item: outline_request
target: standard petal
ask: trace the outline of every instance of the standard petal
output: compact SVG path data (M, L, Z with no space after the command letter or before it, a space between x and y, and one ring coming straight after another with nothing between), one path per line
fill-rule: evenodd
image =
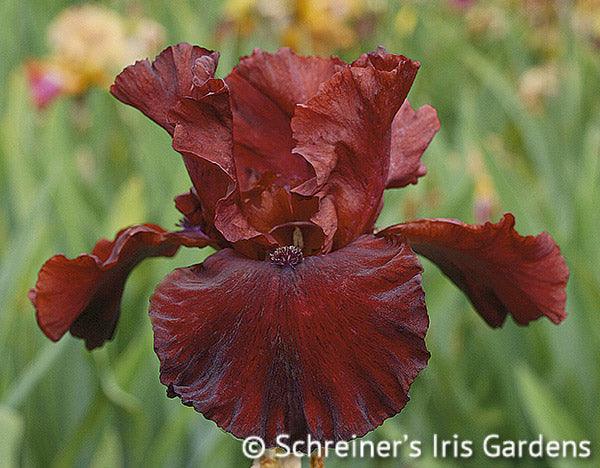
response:
M36 310L36 318L41 329L50 339L57 341L68 331L75 336L84 339L88 349L99 347L107 340L111 339L119 316L121 298L126 280L132 269L145 258L162 256L169 257L174 256L180 245L202 247L211 244L210 240L198 232L185 232L179 233L169 232L156 225L146 224L125 229L118 233L114 241L102 240L97 243L91 254L83 254L76 258L69 259L62 255L57 255L49 259L40 270L36 286L30 290L29 297Z
M193 88L189 96L181 98L170 114L172 121L176 123L173 138L173 148L182 154L186 167L203 208L207 223L214 223L216 204L235 191L235 170L233 158L233 139L232 120L229 99L229 90L223 80L211 79Z
M394 118L392 125L390 164L386 188L400 188L410 184L416 184L418 179L426 174L426 166L419 160L440 127L440 125L435 109L426 105L414 111L407 99Z
M313 166L316 176L293 190L306 196L318 194L322 197L329 195L333 197L337 213L337 230L334 240L334 249L341 248L363 233L371 232L380 209L383 192L386 186L390 165L391 126L394 117L404 101L415 77L419 64L401 56L389 54L380 49L375 52L363 56L352 65L344 68L322 85L318 93L304 105L298 105L292 120L293 136L297 143L293 152L300 154Z
M331 77L344 62L334 58L304 57L297 55L289 49L283 48L273 54L256 49L251 56L243 57L237 66L225 80L231 90L233 115L234 119L235 155L241 191L251 190L253 180L267 172L274 174L282 184L297 184L313 176L310 166L300 155L292 155L293 142L290 124L296 104L306 102L317 93L320 85Z
M408 400L408 390L415 377L426 365L429 356L424 341L428 323L418 261L409 246L371 236L364 236L344 248L327 255L307 257L298 263L282 266L266 261L248 260L229 248L214 254L200 265L175 271L158 287L151 301L150 311L155 337L155 348L161 364L161 380L168 388L169 396L177 396L236 437L260 436L272 447L278 434L287 433L294 439L305 439L308 434L319 440L341 440L365 434L402 409Z
M501 326L509 313L518 324L525 325L531 321L545 316L558 325L565 317L566 287L569 271L557 245L548 233L543 233L537 236L521 236L514 229L515 220L512 214L505 214L504 218L496 224L470 225L451 219L425 219L389 227L377 235L385 237L396 237L406 240L416 252L430 259L467 295L475 308L488 324L494 327Z
M180 98L189 94L191 90L193 77L192 71L197 59L205 57L203 64L210 62L210 67L204 67L208 74L204 79L212 78L218 61L219 53L185 43L181 43L167 48L157 56L153 62L143 60L125 68L117 77L110 90L113 95L122 102L139 110L170 133L173 134L175 127L169 119L169 114Z
M152 63L147 60L138 62L124 70L117 78L111 89L112 94L123 102L137 108L168 131L173 137L173 148L182 154L186 167L196 191L196 195L202 206L203 228L212 237L219 237L214 228L217 204L222 200L237 197L235 168L233 156L233 139L232 118L229 99L229 90L225 82L214 78L218 60L218 53L203 48L183 43L165 49ZM237 224L247 223L244 219L236 220ZM249 232L245 238L251 238L255 233ZM223 235L226 239L230 236L226 230Z

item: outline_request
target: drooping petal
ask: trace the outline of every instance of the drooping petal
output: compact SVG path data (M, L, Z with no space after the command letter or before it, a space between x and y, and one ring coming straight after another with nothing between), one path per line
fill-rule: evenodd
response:
M502 326L508 314L519 324L524 325L543 316L558 324L565 318L566 287L569 271L557 245L548 233L543 233L537 236L520 236L514 228L515 222L513 214L505 214L504 218L496 224L470 225L451 219L426 219L392 226L377 234L384 237L396 237L406 240L416 252L430 259L459 287L466 293L475 308L488 324L494 327Z
M296 439L306 439L307 433L319 440L340 440L365 434L402 409L408 400L408 390L419 371L425 367L429 356L424 341L428 321L421 284L420 265L408 245L364 235L344 248L324 256L298 257L296 251L276 257L279 264L246 259L230 249L219 251L200 265L175 271L158 287L151 301L150 311L155 337L155 348L161 364L161 380L168 388L169 396L177 396L236 437L261 436L269 447L274 445L277 434L285 433Z
M331 77L343 63L337 58L303 57L297 55L289 49L283 48L272 54L256 49L251 56L241 58L239 63L225 80L231 89L232 105L234 121L235 153L236 163L241 191L252 189L252 182L266 172L271 172L279 179L281 184L297 184L313 176L310 166L302 156L292 153L293 143L290 123L296 104L306 102L317 93L320 85Z
M440 125L435 109L427 105L422 107L416 111L412 108L408 100L406 100L394 118L392 125L390 164L386 188L400 188L410 184L415 184L419 177L426 175L426 167L420 160L422 155L439 129Z
M382 49L363 56L352 65L344 68L322 85L318 93L305 104L297 106L292 122L293 136L297 143L294 152L302 155L313 166L316 176L295 189L298 194L332 196L336 207L337 215L337 230L334 240L334 248L339 248L347 244L360 235L371 231L380 209L383 191L386 186L390 165L391 126L394 117L404 101L415 77L419 64L404 57L385 53Z
M68 331L75 336L84 339L88 349L99 347L106 341L112 338L119 315L121 298L126 280L131 270L145 258L162 256L169 257L174 256L181 244L192 247L203 247L212 243L207 237L197 232L168 232L158 226L146 224L127 228L118 233L113 241L102 240L97 243L91 254L83 254L76 258L69 259L62 255L57 255L49 259L40 270L37 282L34 288L30 290L29 297L36 310L36 318L41 329L50 339L57 341Z
M153 62L143 60L125 68L122 73L118 75L110 90L113 95L122 102L139 110L170 133L174 134L175 126L169 119L169 114L180 98L189 94L191 90L193 76L192 71L197 59L205 57L204 64L210 63L209 67L205 66L206 74L205 79L212 78L217 65L219 54L201 47L182 43L167 48L157 56Z

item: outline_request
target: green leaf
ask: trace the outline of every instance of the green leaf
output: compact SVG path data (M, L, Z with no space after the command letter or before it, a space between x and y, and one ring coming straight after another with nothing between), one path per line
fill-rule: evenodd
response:
M136 224L140 224L146 222L146 207L144 199L144 185L143 181L140 177L132 176L127 181L119 190L108 218L108 230L110 237L124 227Z
M520 398L532 427L546 438L559 441L570 440L578 441L585 440L590 440L590 436L578 425L569 412L552 394L550 389L539 380L528 368L521 366L515 370ZM567 459L553 459L549 458L548 462L557 467L570 467L572 462Z
M14 408L18 407L25 401L26 401L38 383L48 372L67 347L68 340L63 340L58 343L47 343L46 345L20 376L16 383L9 389L5 404Z
M5 468L10 468L19 466L18 461L19 450L23 435L24 425L23 418L15 411L5 406L0 406L0 429L1 433L0 440L0 465Z
M123 449L117 431L112 426L108 426L103 435L92 459L90 464L90 468L116 468L124 466Z

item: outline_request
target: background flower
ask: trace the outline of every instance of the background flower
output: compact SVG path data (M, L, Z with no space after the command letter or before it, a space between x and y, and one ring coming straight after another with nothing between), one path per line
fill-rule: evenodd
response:
M41 108L47 106L57 95L81 95L94 86L105 88L109 86L115 73L133 60L156 53L164 40L164 30L159 24L146 18L141 18L130 20L111 10L91 3L66 9L57 16L47 30L47 42L51 52L46 58L27 62L27 71L34 103Z
M333 50L344 50L355 46L366 36L372 34L375 23L387 9L387 2L380 0L227 0L224 7L224 18L223 31L229 29L230 33L247 36L258 29L268 30L270 34L277 34L282 45L289 46L300 51L313 51L320 54Z

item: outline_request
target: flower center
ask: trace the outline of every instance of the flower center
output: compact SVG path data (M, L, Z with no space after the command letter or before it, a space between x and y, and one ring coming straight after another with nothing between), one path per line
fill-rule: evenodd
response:
M271 263L282 267L287 266L293 267L297 265L303 261L303 254L301 248L293 245L289 246L279 247L269 254L269 259Z

